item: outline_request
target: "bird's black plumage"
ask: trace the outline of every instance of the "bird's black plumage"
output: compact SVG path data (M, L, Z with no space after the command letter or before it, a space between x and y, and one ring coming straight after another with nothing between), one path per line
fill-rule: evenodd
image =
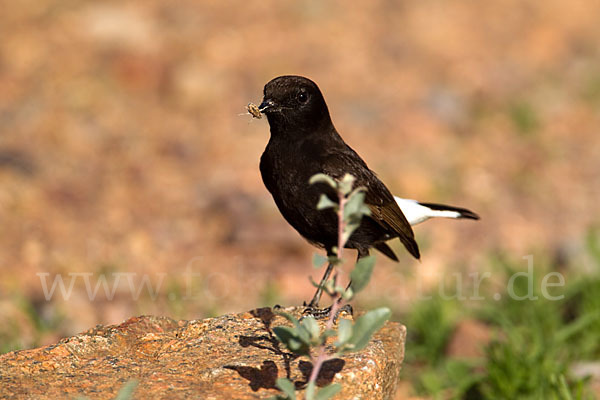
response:
M326 193L332 200L337 201L336 193L325 184L310 185L309 180L314 174L323 173L340 180L347 172L356 178L355 186L363 186L367 189L365 203L371 211L371 215L363 218L362 223L346 243L346 247L357 249L360 256L368 254L370 248L375 248L396 261L395 255L385 242L398 237L409 252L418 259L421 255L411 227L388 189L355 151L346 144L336 130L331 120L328 108L321 92L315 83L306 78L298 76L281 76L270 81L265 85L263 103L258 107L267 117L272 135L260 160L260 169L264 183L285 219L304 237L310 242L325 249L330 253L333 246L337 245L337 217L332 210L317 211L316 206L321 193Z

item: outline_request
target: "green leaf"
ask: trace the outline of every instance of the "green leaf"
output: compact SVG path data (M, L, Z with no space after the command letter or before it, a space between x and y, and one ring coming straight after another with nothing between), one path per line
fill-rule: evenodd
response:
M308 383L308 384L305 391L305 400L315 400L315 396L316 388L315 382L312 381Z
M286 394L288 399L292 400L296 400L295 387L294 385L289 379L285 378L278 378L276 381L275 385L285 394Z
M357 293L366 287L366 286L370 280L375 262L375 256L368 256L359 259L351 273L351 287L355 293Z
M352 187L354 183L355 179L351 174L346 173L342 179L338 184L338 189L343 195L347 195L352 191Z
M573 396L571 394L567 383L564 375L562 374L558 377L559 383L558 381L559 387L559 391L563 399L568 400L573 400Z
M343 294L345 291L345 287L340 285L336 285L334 288L334 292L338 294Z
M315 398L315 400L326 400L332 397L339 392L342 388L342 386L338 383L333 383L329 385L320 389Z
M357 227L353 227L348 224L342 233L342 243L345 245L348 240L353 232L356 228Z
M337 190L338 183L337 185L337 183L334 179L327 175L322 173L318 173L314 175L309 179L309 184L322 183L324 183L332 187L332 188Z
M383 326L386 321L390 318L391 314L390 308L382 307L368 312L357 319L354 325L352 337L347 341L348 348L344 349L345 352L353 352L362 350L369 342L373 334Z
M357 187L352 191L348 197L352 197L353 196L360 192L365 192L367 191L367 187L363 186L358 186L360 187Z
M354 231L359 227L360 223L360 221L347 221L346 227L345 228L342 234L342 240L344 244L346 243L351 236Z
M339 347L347 342L351 338L353 331L353 327L351 321L347 319L340 319L338 328L337 335L338 340L333 344L337 347Z
M273 331L279 341L285 345L289 348L289 342L293 340L299 342L298 336L294 329L286 326L273 327ZM295 343L292 347L296 347Z
M133 394L138 385L139 381L135 379L131 379L125 383L121 388L115 398L115 400L128 400L132 398L133 398Z
M337 208L338 204L331 200L330 200L328 196L322 193L316 206L317 210L323 210L329 208Z
M316 282L312 276L309 276L309 280L312 285L317 288L321 287L320 286L320 284Z
M317 344L320 335L320 331L319 326L315 319L313 315L308 315L302 320L301 325L308 333L310 342L314 344Z
M309 345L308 341L301 337L298 331L302 330L302 328L298 329L293 328L285 326L273 327L273 332L276 336L279 341L283 344L291 351L296 354L303 355L309 355Z
M331 329L327 329L322 332L320 338L323 344L324 344L329 337L337 336L338 334L335 330Z
M326 281L323 287L323 290L331 296L333 296L335 293L334 283L333 279L330 279Z
M370 216L372 213L371 209L366 205L363 204L361 207L360 213L364 216Z
M328 280L321 285L315 281L314 280L311 275L310 277L309 275L309 280L314 287L318 288L320 287L323 291L329 295L333 296L335 294L333 286L333 280L331 279Z
M312 262L314 267L317 268L318 268L322 267L325 263L329 261L328 257L315 253L314 255L313 253L313 258Z
M583 315L567 325L564 326L554 333L555 338L558 343L568 341L571 337L585 329L600 318L600 311L596 310Z
M341 293L341 295L344 300L349 301L354 297L355 293L351 286L350 288L344 289Z
M294 325L295 328L299 328L300 324L297 318L292 315L292 314L282 311L276 311L275 314L282 316L285 318Z
M346 203L344 207L344 218L347 222L350 218L357 219L361 219L362 215L361 211L363 206L366 193L364 191L360 191L353 194Z
M312 336L310 332L305 325L301 324L300 324L299 328L297 328L298 339L303 343L307 345L309 347L312 341Z
M334 254L334 255L329 256L327 257L328 261L334 265L339 265L343 263L343 260L339 258ZM334 246L332 250L335 252L337 252L337 247Z

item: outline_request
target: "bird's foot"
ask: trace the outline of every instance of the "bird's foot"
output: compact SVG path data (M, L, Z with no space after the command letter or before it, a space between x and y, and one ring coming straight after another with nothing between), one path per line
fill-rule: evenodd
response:
M321 308L317 306L308 304L303 312L302 319L310 315L311 316L318 320L328 319L331 314L331 306L325 308ZM350 304L346 304L337 311L334 317L334 323L341 313L345 312L353 316L353 309Z

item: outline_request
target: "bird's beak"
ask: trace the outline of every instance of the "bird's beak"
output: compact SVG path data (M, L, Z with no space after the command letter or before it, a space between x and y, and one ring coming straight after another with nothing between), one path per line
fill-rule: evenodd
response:
M267 99L263 99L263 101L258 107L260 112L262 113L266 113L270 112L275 111L275 109L276 105L274 101Z

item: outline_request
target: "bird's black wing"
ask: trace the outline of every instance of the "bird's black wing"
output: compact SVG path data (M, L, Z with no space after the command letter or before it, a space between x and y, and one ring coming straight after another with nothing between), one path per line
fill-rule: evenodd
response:
M387 231L389 231L392 237L398 236L400 240L414 258L420 259L420 253L411 227L389 190L353 149L346 145L345 151L332 152L323 166L324 173L340 180L345 173L350 173L356 178L355 187L362 186L366 187L365 203L371 212L371 218Z
M409 223L391 194L387 188L373 173L374 180L369 180L367 184L367 193L365 197L365 202L371 212L371 218L383 226L387 227L395 232L406 249L416 258L420 259L420 254L418 246L415 240L413 231Z

